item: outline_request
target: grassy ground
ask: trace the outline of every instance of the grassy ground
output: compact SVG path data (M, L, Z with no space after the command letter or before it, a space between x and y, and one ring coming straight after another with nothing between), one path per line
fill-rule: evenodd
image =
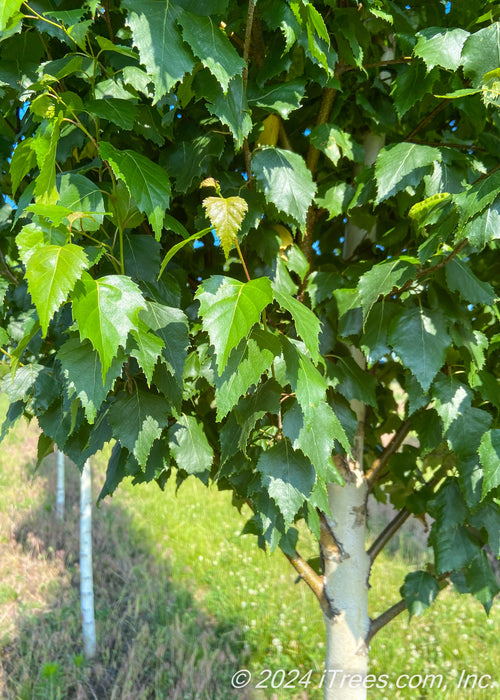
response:
M162 494L155 485L133 488L127 485L95 511L93 532L98 650L96 662L88 664L82 659L78 597L78 473L70 464L67 469L68 492L65 524L57 523L54 516L55 488L55 460L49 458L32 480L33 459L36 449L36 430L21 428L3 443L0 456L0 694L6 700L57 699L140 700L144 699L209 700L273 698L291 700L318 699L324 648L323 624L314 599L302 582L296 585L294 573L280 554L270 557L258 551L252 538L238 536L248 514L233 512L227 495L207 490L197 481L182 487L176 497L170 487ZM456 685L462 672L492 675L492 682L500 681L497 665L499 611L495 608L487 619L479 603L446 591L429 612L409 624L405 613L378 634L372 645L370 671L378 676L381 686L387 673L387 688L371 689L369 698L489 698L498 696L498 684L484 691L466 691ZM417 565L423 548L405 549L407 556L379 557L372 578L370 614L377 615L398 599L398 591L407 570ZM280 690L271 688L272 675L279 669L299 669L301 676L311 668L310 685ZM250 668L256 681L267 679L262 669L271 669L265 690L232 691L231 675L240 668ZM390 687L402 673L412 677L412 685L425 682L426 688L400 690ZM442 674L448 689L431 687L427 674ZM104 456L94 462L95 482L103 480ZM302 546L305 554L314 551L311 539Z

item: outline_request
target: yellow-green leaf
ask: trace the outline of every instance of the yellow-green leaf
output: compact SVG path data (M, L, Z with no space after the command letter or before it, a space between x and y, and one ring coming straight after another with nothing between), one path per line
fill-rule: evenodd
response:
M245 216L248 209L248 204L243 198L236 196L227 198L217 197L209 197L203 200L203 205L209 219L221 241L224 253L227 261L229 253L235 242L238 231Z

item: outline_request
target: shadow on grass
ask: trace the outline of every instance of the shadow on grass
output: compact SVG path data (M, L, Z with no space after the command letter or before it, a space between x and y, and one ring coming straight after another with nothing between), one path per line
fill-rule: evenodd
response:
M66 512L63 524L55 519L55 464L51 457L42 466L37 481L43 489L35 505L17 514L12 531L12 550L22 550L27 589L30 575L43 576L43 564L59 572L37 586L43 593L43 606L34 612L19 593L14 631L0 642L0 687L4 684L2 696L5 700L57 699L140 700L161 698L171 700L222 700L236 697L247 700L252 696L244 691L231 689L231 676L246 663L243 633L234 622L209 616L199 608L190 593L173 584L167 564L158 562L148 547L146 538L120 507L119 499L106 501L93 514L93 544L95 603L98 649L96 659L90 663L83 660L79 608L78 523L79 474L75 466L66 465ZM24 479L31 466L26 464Z

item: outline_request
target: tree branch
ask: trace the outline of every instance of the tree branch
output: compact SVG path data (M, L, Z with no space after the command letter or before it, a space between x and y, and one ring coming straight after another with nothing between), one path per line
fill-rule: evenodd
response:
M405 508L402 508L396 515L387 525L378 536L367 551L367 553L370 559L370 566L372 566L376 558L385 546L401 527L411 515L411 512Z
M285 556L295 569L299 575L310 588L318 600L323 613L331 620L337 614L326 594L324 582L324 577L317 574L307 562L301 556L297 551L293 557L285 553Z
M310 265L313 257L313 252L312 248L313 242L313 232L315 221L316 210L313 204L311 204L307 213L305 230L300 243L300 247ZM336 91L334 88L325 88L322 95L319 112L316 122L316 126L326 123L330 116ZM310 143L306 158L306 164L314 179L319 159L320 151Z
M449 100L443 100L414 128L406 138L405 141L409 141L413 140L413 137L443 109L449 104Z
M406 601L402 599L376 618L371 620L368 633L365 639L366 646L368 647L372 639L379 631L407 608Z
M247 22L246 22L244 46L243 51L243 59L245 63L242 74L244 91L246 92L248 81L248 66L252 33L252 29L255 6L255 0L248 0ZM247 175L247 182L251 188L252 169L251 168L251 155L248 140L245 138L243 142L243 149L245 164Z
M388 460L399 448L408 434L411 428L411 422L409 419L403 422L381 454L379 458L375 459L371 466L365 474L365 477L371 490L375 482L384 468Z
M384 67L392 65L405 64L410 62L414 59L411 57L401 57L399 58L389 59L362 65L361 68L364 69ZM344 65L341 72L343 73L359 69L359 66L350 66Z

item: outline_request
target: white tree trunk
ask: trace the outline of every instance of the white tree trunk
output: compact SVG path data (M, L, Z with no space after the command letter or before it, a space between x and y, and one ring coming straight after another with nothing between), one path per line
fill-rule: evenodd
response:
M325 591L334 613L332 617L325 616L326 632L326 653L323 683L325 700L363 700L366 696L366 679L368 667L368 655L365 643L369 627L368 602L368 579L370 567L369 558L366 552L366 526L368 489L363 473L364 421L364 406L354 401L359 426L353 451L353 458L345 460L342 466L337 459L337 464L345 482L344 486L328 484L329 503L333 518L328 523L338 550L333 556L326 556L323 548L325 575Z
M56 499L56 518L60 520L64 520L65 496L65 466L64 453L62 452L56 447L57 461L57 476Z
M96 652L96 640L94 610L93 576L92 567L92 508L91 475L90 461L86 460L82 471L80 489L80 587L83 645L85 657L89 659L94 657Z

